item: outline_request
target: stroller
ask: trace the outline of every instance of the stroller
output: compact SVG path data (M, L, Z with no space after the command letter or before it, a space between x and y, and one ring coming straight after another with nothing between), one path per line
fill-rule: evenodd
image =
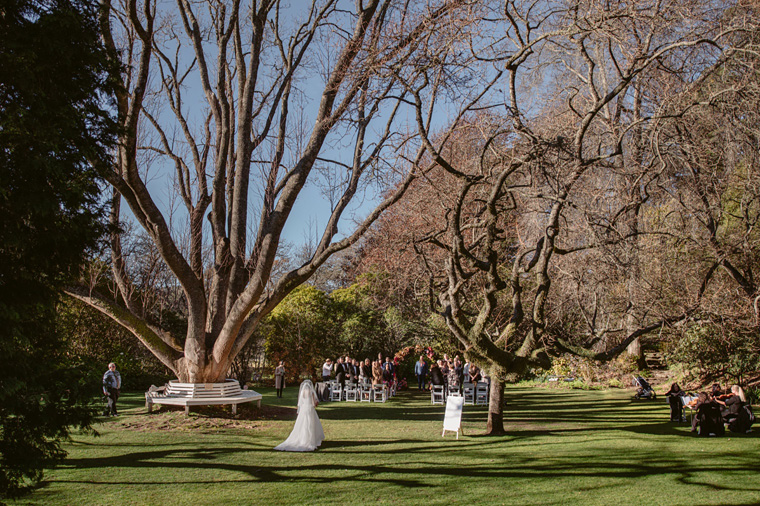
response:
M656 400L656 394L654 390L644 378L640 376L634 376L633 384L637 387L637 391L633 398L638 399L642 399Z

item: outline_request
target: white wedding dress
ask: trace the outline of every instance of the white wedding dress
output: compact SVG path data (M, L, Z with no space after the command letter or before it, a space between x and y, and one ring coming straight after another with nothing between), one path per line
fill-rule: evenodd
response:
M324 434L322 426L316 411L316 407L318 400L316 393L310 380L305 380L300 387L298 398L298 413L294 428L288 438L274 449L282 451L294 451L301 452L314 450L321 444L324 439Z

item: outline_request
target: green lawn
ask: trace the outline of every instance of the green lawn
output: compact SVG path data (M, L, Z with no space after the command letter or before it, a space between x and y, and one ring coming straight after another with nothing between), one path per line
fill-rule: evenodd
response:
M320 450L312 453L280 453L271 449L288 436L295 416L296 387L287 388L284 399L276 399L271 389L259 389L264 395L263 419L255 417L255 410L242 410L238 420L219 410L220 417L192 413L188 420L182 413L166 409L148 416L139 393L123 396L122 416L99 425L100 437L78 436L67 447L70 456L64 464L46 473L46 482L34 493L13 504L194 504L427 504L611 504L716 505L760 503L760 447L757 432L716 438L700 438L690 434L688 425L670 423L665 401L631 401L631 391L575 391L534 388L509 388L505 425L510 433L503 437L484 437L486 408L465 406L463 421L465 435L456 440L452 432L441 438L443 406L431 406L428 397L414 391L401 393L387 404L323 403L318 409L327 439Z

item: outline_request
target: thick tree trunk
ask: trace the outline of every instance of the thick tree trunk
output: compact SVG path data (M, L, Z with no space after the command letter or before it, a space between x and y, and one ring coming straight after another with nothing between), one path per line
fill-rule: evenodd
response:
M505 434L503 419L504 393L504 384L503 375L499 374L492 374L491 379L489 402L489 409L487 425L487 435L501 435Z

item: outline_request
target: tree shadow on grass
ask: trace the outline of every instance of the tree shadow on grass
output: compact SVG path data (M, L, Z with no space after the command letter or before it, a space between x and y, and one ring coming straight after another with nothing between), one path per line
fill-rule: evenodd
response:
M509 446L503 446L504 457L497 463L471 463L465 468L440 456L441 451L492 451L499 445L485 440L465 441L442 448L440 442L401 439L396 441L412 459L406 459L401 466L394 463L363 463L357 463L344 460L335 461L336 454L341 455L349 448L363 447L361 453L377 455L378 448L390 443L380 440L326 442L320 451L308 454L284 454L276 459L268 458L274 454L268 449L253 450L237 447L224 447L209 449L164 449L96 459L71 459L66 466L80 468L108 468L112 471L100 481L56 480L61 483L83 483L107 486L156 486L169 487L190 484L205 484L294 481L324 485L332 479L367 484L388 483L396 486L421 488L437 486L430 476L460 478L466 476L468 480L543 479L550 475L553 480L587 478L594 478L594 490L604 487L603 480L644 479L655 474L683 484L700 487L706 490L760 492L760 484L748 480L735 487L719 483L707 478L715 473L743 473L751 476L756 470L756 455L734 455L729 465L715 465L695 459L674 460L670 455L658 456L652 452L633 449L597 450L592 456L567 454L553 456L549 459L536 458L531 455L511 453ZM118 481L119 471L128 468L154 468L158 471L208 471L208 479L189 478L167 479L157 473L155 479L136 481ZM241 461L249 451L262 452L262 465L235 464L228 461ZM240 479L224 479L225 472Z
M655 475L674 484L689 485L689 495L704 491L760 493L760 484L752 480L720 480L714 476L755 476L759 454L755 445L728 455L721 453L726 438L757 438L757 433L713 438L697 444L687 425L667 423L668 409L666 403L636 403L622 395L597 395L587 392L518 392L510 396L505 413L506 436L477 435L484 430L488 408L466 406L462 420L467 433L459 439L438 437L438 424L428 439L401 437L392 428L399 423L442 423L444 407L431 405L419 395L399 396L382 405L343 403L321 405L319 412L327 427L333 421L384 420L386 429L367 438L327 439L318 451L305 454L275 452L273 438L237 438L232 445L229 439L161 443L160 449L138 444L95 440L87 445L111 447L122 454L96 458L68 458L60 468L72 470L110 470L90 480L63 477L55 482L98 486L141 487L176 487L179 494L186 485L296 482L327 490L332 479L369 487L382 483L403 488L429 489L462 477L475 483L508 483L502 480L559 480L568 485L585 478L595 491L620 487L621 480L644 479ZM664 451L659 444L683 442L683 450L672 444ZM135 480L119 479L120 476L138 476ZM717 463L704 455L718 455ZM587 485L577 485L576 490L583 491ZM620 442L632 439L631 445Z

